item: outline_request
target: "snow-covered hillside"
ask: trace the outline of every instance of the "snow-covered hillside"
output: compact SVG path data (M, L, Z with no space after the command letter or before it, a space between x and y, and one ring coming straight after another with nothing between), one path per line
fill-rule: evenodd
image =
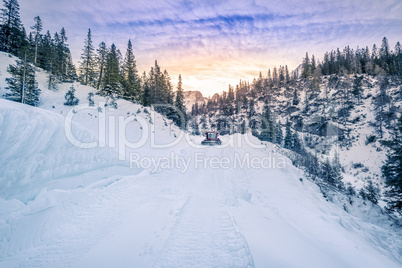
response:
M81 106L69 107L63 105L65 93L72 84L60 84L57 91L46 89L46 72L38 70L37 77L42 93L42 104L37 108L0 99L0 267L330 267L400 267L402 259L402 232L375 207L357 200L349 202L340 193L332 203L324 198L318 186L304 177L302 171L293 166L290 160L281 154L275 145L260 141L249 134L221 136L223 146L203 147L199 145L203 137L188 135L172 125L170 121L148 108L122 100L117 101L118 109L104 107L105 97L94 96L96 107L89 107L86 98L93 88L74 83ZM6 65L15 60L2 53L0 57L0 81L1 93L5 92ZM96 142L94 148L85 148L91 142ZM79 146L74 140L87 144Z
M384 182L381 176L381 168L386 158L387 148L380 142L390 138L389 133L391 126L394 126L398 117L402 112L402 80L398 77L389 77L361 75L362 82L362 96L358 101L351 93L355 77L351 75L336 75L320 77L319 91L311 92L311 82L300 79L290 85L270 88L270 92L252 92L253 85L247 94L248 101L257 114L261 115L267 98L276 121L281 123L281 129L284 134L286 120L292 123L292 128L297 132L300 139L306 149L323 161L327 159L333 160L337 156L344 171L343 182L350 183L358 190L371 181L382 190ZM189 125L191 133L202 133L206 129L214 128L216 131L220 124L223 128L217 131L223 133L240 132L243 120L248 131L252 131L249 123L258 116L250 117L250 108L243 108L242 97L239 102L233 105L242 109L227 117L219 108L219 104L209 110L191 118ZM389 123L382 123L383 137L380 137L377 126L375 97L379 95L382 79L388 79L386 92L391 99L384 108L383 117L393 116ZM298 103L293 106L294 92L298 95ZM186 102L188 106L195 103L191 97Z

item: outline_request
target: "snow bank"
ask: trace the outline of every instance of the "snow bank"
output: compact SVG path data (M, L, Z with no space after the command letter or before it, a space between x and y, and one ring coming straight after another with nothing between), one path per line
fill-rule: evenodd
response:
M95 169L104 168L118 164L117 154L111 150L103 148L83 149L76 147L66 138L64 117L48 111L9 101L0 98L0 162L3 166L0 170L0 198L18 198L25 202L33 197L50 181L69 176L79 175ZM96 136L86 129L73 123L73 134L79 141L96 141Z

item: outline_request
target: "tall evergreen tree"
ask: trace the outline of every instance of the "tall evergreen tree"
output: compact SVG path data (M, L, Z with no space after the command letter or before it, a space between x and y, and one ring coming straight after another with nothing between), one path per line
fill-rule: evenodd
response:
M309 77L310 73L311 75L310 66L310 62L309 57L307 52L306 51L306 55L303 61L302 66L303 69L302 73L302 77L305 78Z
M293 148L293 140L292 135L293 137L291 130L291 124L288 120L286 123L285 135L284 142L284 148L292 150Z
M150 89L149 80L147 76L145 70L144 72L141 80L142 84L143 93L142 96L142 104L145 106L150 106L152 103L151 94Z
M179 113L176 120L176 124L183 129L186 128L187 123L186 108L184 105L184 98L182 84L182 79L180 73L179 75L179 79L177 87L175 103L175 107L177 108L177 112Z
M53 60L54 45L53 42L51 35L49 31L47 31L45 35L41 38L41 42L39 47L38 48L37 66L46 70L50 70L52 68Z
M275 137L275 130L273 116L271 111L268 105L266 103L264 106L264 111L262 117L262 121L261 125L262 131L261 129L260 139L263 141L275 142L276 138Z
M124 96L126 99L138 101L139 100L140 92L140 82L139 80L135 57L133 53L133 50L132 45L130 39L128 42L127 50L124 62L123 77L123 84Z
M81 56L80 71L80 80L84 85L88 85L95 86L95 56L93 43L91 34L91 30L89 28L88 32L87 37L84 42L84 47L83 52Z
M171 79L166 69L163 74L165 81L165 90L167 97L167 104L174 104L173 98L174 98L173 88L171 83Z
M97 55L96 59L99 73L98 76L98 80L96 88L99 90L101 87L104 81L104 69L105 69L108 52L108 50L105 43L103 42L101 42L97 50Z
M395 65L396 73L402 76L402 48L400 42L398 41L395 46L395 52L394 50L395 56Z
M4 51L17 55L22 56L25 51L20 51L25 45L26 39L26 35L25 30L22 25L20 18L19 7L17 0L3 0L3 7L0 14L0 51Z
M390 51L388 41L386 37L384 37L382 41L382 44L380 50L380 64L383 69L388 73L393 70L390 70L390 59L391 59L390 55Z
M121 82L122 81L119 63L119 55L116 47L113 43L107 55L105 69L103 86L102 93L106 95L116 94L120 96L123 92Z
M292 136L292 150L298 153L303 153L304 149L303 150L303 146L300 139L299 138L297 131L295 131Z
M361 96L363 91L362 84L363 76L358 76L356 73L354 76L353 84L352 93L358 100L359 103L361 100Z
M385 112L385 108L387 104L390 100L390 96L387 94L387 90L389 86L389 84L388 77L384 77L380 82L380 90L378 94L373 99L373 100L375 107L375 118L376 120L375 124L379 133L381 138L383 137L383 131L385 120L386 113Z
M402 216L402 114L398 120L397 126L394 129L391 136L392 140L384 142L384 143L390 150L387 156L386 162L382 168L382 173L386 180L386 184L388 188L386 194L388 197L388 209L392 211L398 211Z
M5 94L5 97L10 100L34 106L37 106L40 102L40 90L38 87L35 76L35 71L34 67L25 60L17 60L16 65L11 65L8 67L8 71L11 75L11 77L6 79L9 86L5 88L8 89L12 92Z
M53 72L58 76L60 80L67 82L67 81L71 81L76 79L76 72L75 67L72 61L70 49L69 48L67 42L68 39L64 28L62 28L59 33L55 33L54 42L54 49Z
M278 121L276 125L276 132L275 130L276 134L276 144L281 145L282 145L283 139L283 135L280 121Z
M35 47L34 54L34 64L37 65L38 47L41 37L41 32L43 28L43 25L41 20L39 16L36 16L34 19L35 23L32 27L31 25L31 29L34 30L34 34L33 32L34 38Z

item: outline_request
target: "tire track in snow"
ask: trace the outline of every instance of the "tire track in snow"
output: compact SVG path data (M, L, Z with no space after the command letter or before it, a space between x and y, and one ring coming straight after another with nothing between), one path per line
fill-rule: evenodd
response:
M209 169L202 172L194 171L194 174L186 174L193 181L192 186L193 193L181 211L175 224L170 233L163 250L154 264L154 267L254 267L254 263L247 243L244 237L239 231L232 216L227 211L222 201L223 187L226 182L224 171L220 170ZM222 155L224 150L216 150L210 148L205 152L209 154L218 152Z

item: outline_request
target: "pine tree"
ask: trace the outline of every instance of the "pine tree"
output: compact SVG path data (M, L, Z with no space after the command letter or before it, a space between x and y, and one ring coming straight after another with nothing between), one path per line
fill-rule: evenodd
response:
M388 90L389 84L388 77L384 77L380 82L380 90L377 96L376 95L373 99L375 106L375 110L376 126L381 138L383 137L383 132L385 117L385 108L386 104L390 102L390 97L387 93L387 88Z
M103 86L102 93L108 96L112 94L122 95L122 87L121 82L122 80L120 70L119 58L119 54L115 45L113 43L107 55L105 69Z
M288 67L286 64L285 69L285 77L286 83L287 85L290 81L290 77Z
M392 140L383 143L389 148L389 152L385 163L382 167L382 173L386 183L387 187L386 195L389 199L388 200L388 209L391 211L398 211L402 216L402 114L398 120L397 126L394 129L392 133Z
M54 41L54 45L53 68L52 66L53 72L61 81L68 82L72 81L76 79L76 72L75 67L72 61L70 49L68 47L67 41L68 39L64 28L63 27L59 33L55 33Z
M293 94L292 105L297 106L300 102L300 100L297 93L297 89L295 87Z
M95 104L93 99L92 99L94 95L94 93L93 92L89 92L88 95L87 99L88 99L89 106L94 106L94 104Z
M311 75L310 66L310 62L309 57L307 52L306 51L306 56L303 61L302 66L303 69L302 73L302 77L305 78L309 77L310 73Z
M260 136L259 135L260 140L264 141L275 142L275 131L273 118L272 113L268 105L266 104L265 103L262 119L261 129L262 128Z
M32 30L34 30L34 39L35 47L34 60L34 64L37 65L38 47L41 38L41 34L40 34L43 28L43 25L41 20L39 16L38 16L34 18L35 24L32 26L31 27Z
M174 96L173 89L171 82L171 79L166 69L163 74L165 82L165 90L164 90L167 96L167 104L174 104L173 100Z
M303 153L304 151L304 149L298 135L297 131L295 131L292 136L292 150L298 153Z
M97 50L97 55L96 59L99 72L97 86L95 87L99 90L101 87L104 80L103 74L104 76L104 70L106 65L106 61L108 53L108 50L105 43L103 42L102 41L99 45L99 47Z
M95 55L94 50L91 33L91 31L89 28L88 32L87 37L84 42L84 48L81 57L82 62L80 64L80 81L85 85L90 85L94 86L95 84Z
M73 85L72 85L69 90L66 94L65 96L66 102L63 104L69 106L73 106L78 105L79 101L79 100L75 95L75 89Z
M57 90L56 80L55 77L52 72L52 69L49 70L48 82L47 80L48 88L50 90Z
M37 61L36 66L37 66L44 69L48 71L52 68L52 64L54 47L53 41L51 35L49 31L47 31L45 35L41 38L40 43L38 46L38 50Z
M140 83L138 75L138 69L137 71L135 56L134 56L131 42L129 39L128 43L127 50L124 62L124 71L123 69L124 75L123 84L124 96L126 99L138 101L139 100L140 90Z
M242 134L246 134L246 124L245 120L243 120L240 126L240 133Z
M186 128L187 120L186 112L186 108L184 105L184 98L182 86L182 79L180 73L179 75L179 79L177 87L175 103L175 108L176 106L178 115L175 122L178 126L184 129Z
M352 94L357 98L359 103L361 102L361 98L362 92L363 91L362 84L363 76L359 76L356 74L355 73L353 83Z
M380 66L388 73L392 72L392 70L390 70L390 58L391 60L389 46L388 41L386 37L384 37L382 41L382 43L380 51Z
M5 88L11 90L11 93L6 93L5 97L10 100L23 103L34 106L38 106L40 102L40 95L41 91L38 87L35 77L35 70L33 66L26 61L17 60L16 65L9 65L8 70L12 77L5 79L9 86Z
M281 145L282 145L283 139L283 135L281 127L281 124L279 120L278 123L276 125L276 132L275 130L276 134L276 144Z
M401 76L402 76L402 48L400 42L398 41L395 46L395 52L394 50L395 56L395 65L396 73Z
M149 80L147 76L145 70L143 74L141 81L142 79L142 87L143 91L142 98L142 105L146 106L150 106L152 103L151 94L150 89Z
M0 20L0 51L8 52L14 55L20 55L26 51L21 51L22 48L26 46L26 35L25 30L21 23L19 11L19 5L17 0L3 0L3 9L1 9Z
M292 150L293 148L293 136L291 130L291 125L289 121L287 121L286 124L285 134L284 143L284 148Z
M340 169L335 166L331 165L331 164L328 158L325 162L320 165L321 169L321 178L328 183L333 186L341 188L343 184L342 183L342 176L340 172Z

